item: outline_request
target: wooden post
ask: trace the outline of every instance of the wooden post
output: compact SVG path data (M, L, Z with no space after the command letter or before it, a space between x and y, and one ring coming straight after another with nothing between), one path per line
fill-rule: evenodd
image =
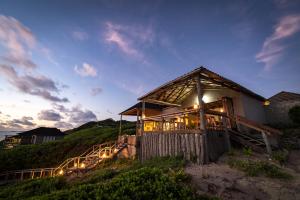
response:
M200 124L200 129L202 133L206 133L205 114L204 107L203 99L202 101L204 89L202 84L201 83L200 75L198 75L196 79L197 79L197 89L199 105Z
M227 125L227 121L225 117L224 116L220 117L222 118L222 121L224 129L225 138L227 149L228 150L232 149L231 148L230 137L228 131Z
M262 133L262 136L266 145L267 151L270 156L272 154L272 150L267 136L264 131L260 132Z
M141 124L142 128L141 126L141 132L143 136L144 132L144 125L145 111L145 101L142 101L142 115L141 119L142 117L141 122L142 122Z
M120 116L120 120L119 133L119 137L121 135L122 129L122 113Z
M201 79L200 74L196 77L197 87L198 98L199 104L199 108L200 124L200 128L203 138L202 136L202 141L203 151L202 150L203 154L204 152L203 159L204 164L208 159L208 152L207 139L206 135L207 133L206 128L205 115L204 104L203 99L202 101L204 89L202 84L201 83Z
M138 134L139 130L138 132L139 128L139 110L137 107L137 115L136 128L136 135L140 135Z

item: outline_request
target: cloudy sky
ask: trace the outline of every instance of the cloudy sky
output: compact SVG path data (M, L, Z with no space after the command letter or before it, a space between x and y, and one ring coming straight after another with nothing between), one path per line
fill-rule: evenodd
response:
M48 1L30 0L24 1L0 0L0 130L16 130L27 129L39 126L54 126L64 129L70 128L91 120L110 118L118 119L118 113L136 102L137 97L163 83L195 68L202 65L245 86L266 98L282 90L300 92L300 0L230 1L155 1L94 1L56 0Z

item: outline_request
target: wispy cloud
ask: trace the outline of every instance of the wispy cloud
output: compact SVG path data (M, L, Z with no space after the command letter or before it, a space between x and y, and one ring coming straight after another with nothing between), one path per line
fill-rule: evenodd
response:
M139 45L143 44L145 46L146 43L152 43L155 35L153 30L151 26L146 27L140 26L126 26L118 24L115 24L111 22L107 22L106 24L105 41L110 44L114 44L125 54L132 57L143 61L146 62L145 57L142 51L142 50L141 46L139 49Z
M59 65L57 61L53 58L53 55L51 50L45 47L42 47L40 50L43 55L48 59L48 61L57 66Z
M19 21L12 17L7 17L3 15L0 15L0 43L7 49L7 53L1 57L6 61L16 65L24 67L28 69L32 69L36 67L36 64L32 61L28 52L36 46L36 39L30 30L30 29L21 24Z
M135 83L135 84L124 82L116 81L115 84L120 88L128 92L137 96L139 96L145 93L145 88L143 84L139 83L140 84Z
M80 41L83 41L88 39L89 37L88 33L83 31L73 31L72 34L73 39Z
M81 76L86 77L88 76L95 77L97 76L97 71L95 67L87 63L83 63L82 66L82 67L75 66L74 68L75 72Z
M284 42L284 40L294 35L298 32L300 31L300 15L290 15L284 17L280 19L278 24L274 27L274 31L272 35L267 38L264 42L263 46L260 52L256 54L256 60L257 62L261 62L265 64L265 70L270 70L275 63L280 59L284 51L286 50L287 46Z
M42 75L36 76L29 75L19 76L13 67L6 65L1 65L0 63L0 74L4 76L8 81L11 85L18 89L20 92L32 95L39 96L47 100L54 102L66 102L70 101L66 98L60 98L51 94L51 92L56 92L58 94L59 90L54 81Z
M90 94L93 96L96 96L100 94L101 92L102 94L103 89L99 87L95 87L97 88L93 88L90 90Z

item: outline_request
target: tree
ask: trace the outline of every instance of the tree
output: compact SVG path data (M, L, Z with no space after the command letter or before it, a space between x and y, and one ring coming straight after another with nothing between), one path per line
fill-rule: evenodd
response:
M298 124L300 124L300 106L295 106L290 109L288 114L290 119L295 123Z

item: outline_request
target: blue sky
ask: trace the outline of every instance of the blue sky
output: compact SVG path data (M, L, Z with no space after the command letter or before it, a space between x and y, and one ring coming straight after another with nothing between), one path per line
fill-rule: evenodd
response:
M280 91L300 92L300 1L283 0L249 1L100 1L26 1L2 0L0 4L0 130L25 129L41 126L56 126L65 130L90 120L99 120L111 117L118 120L118 113L136 102L137 97L167 81L202 65L245 86L264 97L269 97Z

